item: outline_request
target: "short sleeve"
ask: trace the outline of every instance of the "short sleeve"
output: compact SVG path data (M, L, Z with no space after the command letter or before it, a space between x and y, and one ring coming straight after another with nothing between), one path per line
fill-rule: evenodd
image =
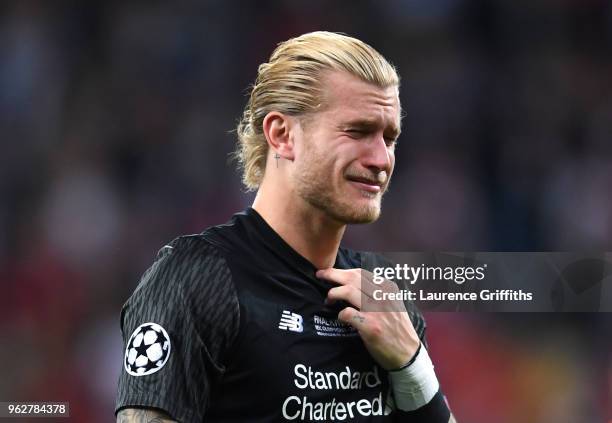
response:
M208 406L211 389L225 371L224 358L234 341L239 329L239 307L236 292L231 280L231 273L222 255L212 246L197 236L179 238L160 250L156 261L145 273L135 291L123 307L121 314L121 327L124 345L123 363L118 388L116 411L129 407L150 407L163 410L178 422L201 422Z

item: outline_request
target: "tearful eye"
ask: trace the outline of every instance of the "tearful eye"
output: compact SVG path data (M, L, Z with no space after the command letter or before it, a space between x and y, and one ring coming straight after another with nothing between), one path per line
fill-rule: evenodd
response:
M389 137L385 137L384 140L385 140L385 144L390 147L391 146L395 146L397 143L397 139Z
M362 130L354 129L349 129L345 131L348 135L349 134L354 137L360 137L366 135L366 132Z

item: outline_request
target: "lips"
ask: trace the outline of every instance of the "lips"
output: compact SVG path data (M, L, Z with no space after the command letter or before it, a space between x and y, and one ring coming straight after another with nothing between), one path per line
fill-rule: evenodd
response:
M382 183L377 180L371 179L366 177L358 176L347 176L347 179L357 187L365 191L377 193L381 191Z

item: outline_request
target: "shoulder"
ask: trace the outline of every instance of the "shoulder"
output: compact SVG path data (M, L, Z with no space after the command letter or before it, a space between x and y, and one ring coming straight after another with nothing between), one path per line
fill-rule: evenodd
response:
M220 266L214 266L219 263L224 263L225 260L219 248L207 240L203 234L188 235L179 236L161 248L157 253L156 262L161 262L166 266L178 272L177 276L189 276L190 274L183 274L184 268L195 269L209 273L213 272ZM195 275L195 272L191 272L191 276Z
M225 316L237 316L239 305L230 269L222 253L201 235L189 235L176 238L161 248L153 264L143 275L137 287L124 306L124 311L128 309L151 314L165 314L167 319L183 317L195 320L194 325L198 326L211 320L210 316L220 309L226 311Z
M162 247L159 251L153 264L143 275L137 287L122 309L122 329L128 333L144 321L153 321L181 333L180 327L195 330L213 357L232 344L240 324L240 313L238 296L232 278L231 272L223 254L201 235L180 236Z
M159 250L153 264L143 275L132 297L136 297L145 293L160 295L169 292L181 292L185 294L192 292L197 292L201 285L227 284L231 279L231 275L225 259L219 249L209 242L201 235L188 235L178 237L165 245Z

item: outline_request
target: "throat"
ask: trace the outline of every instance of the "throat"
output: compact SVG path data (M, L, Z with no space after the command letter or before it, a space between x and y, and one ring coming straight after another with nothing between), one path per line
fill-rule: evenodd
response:
M266 207L265 203L259 202L256 197L253 207L273 230L293 249L318 269L333 267L346 225L335 221L317 210L302 211L298 208L289 206L283 209L278 207Z

